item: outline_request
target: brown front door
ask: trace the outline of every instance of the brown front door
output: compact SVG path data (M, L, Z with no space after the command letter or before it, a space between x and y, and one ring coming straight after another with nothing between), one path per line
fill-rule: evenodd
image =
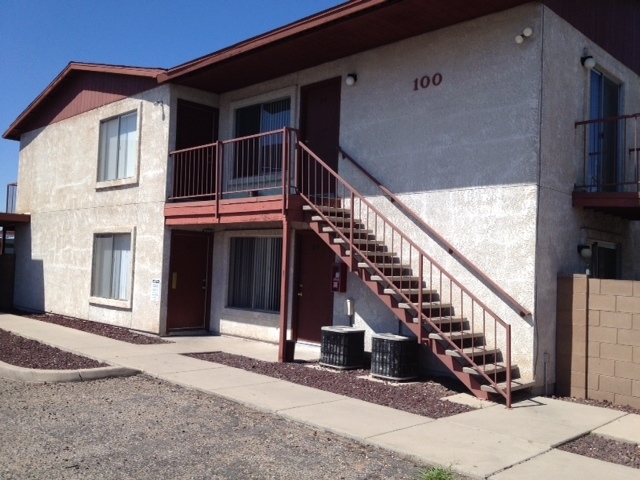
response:
M297 300L296 316L297 340L301 340L320 344L321 338L321 327L332 325L333 309L333 294L331 290L331 268L335 258L333 252L314 232L298 232L296 237L297 247L297 282L296 286Z
M207 320L209 308L209 292L211 256L213 243L211 235L199 232L177 231L172 231L167 322L168 331L187 329L205 329L207 325Z
M337 172L338 168L338 154L340 123L340 109L341 77L301 87L301 110L300 127L302 140L328 167ZM330 194L335 193L335 185L328 181L328 175L312 165L302 166L302 175L310 175L308 179L301 179L306 194Z

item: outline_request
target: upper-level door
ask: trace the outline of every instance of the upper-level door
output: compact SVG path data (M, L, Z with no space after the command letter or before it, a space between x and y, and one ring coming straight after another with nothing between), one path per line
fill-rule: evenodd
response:
M621 153L620 142L621 134L618 121L607 121L605 122L595 122L590 125L589 140L588 185L592 187L592 191L616 191L620 182L621 166L620 168ZM591 71L590 86L590 120L613 118L620 116L620 85L595 68Z
M331 79L302 87L301 92L301 106L300 127L302 141L325 163L333 170L337 172L338 168L338 153L340 126L341 77ZM300 173L307 178L300 178L303 192L313 195L331 195L335 193L335 186L329 180L330 176L320 168L313 165L302 166Z
M175 150L181 150L210 144L216 142L218 138L218 109L208 106L184 100L178 98L176 120L176 139ZM189 185L189 193L203 195L215 193L216 180L215 159L209 151L206 158L200 158L196 155L190 159L184 158L182 162L189 162L182 165L176 165L174 173L174 192L178 192L178 186Z

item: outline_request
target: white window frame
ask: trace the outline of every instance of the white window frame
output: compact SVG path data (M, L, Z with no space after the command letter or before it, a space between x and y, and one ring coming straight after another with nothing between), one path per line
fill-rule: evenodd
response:
M130 226L126 227L121 227L107 228L94 230L92 237L92 247L89 303L92 304L126 309L130 309L132 305L134 275L136 232L136 228ZM126 287L126 299L109 298L94 295L94 277L96 273L96 241L98 237L112 236L129 235L130 239L129 252L130 252L129 259L128 271L124 273L128 283Z
M142 112L141 108L129 110L103 119L100 122L98 130L98 156L96 174L96 190L129 185L138 183L138 169L140 153L140 136ZM120 123L123 118L136 114L135 125L136 127L134 140L135 144L128 152L133 154L133 158L129 159L129 172L123 174L124 176L111 179L101 179L104 177L103 172L105 168L105 149L107 148L105 132L106 125L117 120L118 122L118 145L115 147L118 149L117 158L120 159L120 141L121 137L120 128Z

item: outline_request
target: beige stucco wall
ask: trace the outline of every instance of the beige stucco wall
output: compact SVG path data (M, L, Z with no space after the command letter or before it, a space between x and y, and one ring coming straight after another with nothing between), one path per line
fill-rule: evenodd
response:
M244 104L291 96L293 125L298 127L300 86L356 71L359 80L354 87L342 86L340 143L342 147L379 178L482 269L528 308L533 309L534 299L535 218L537 209L538 105L540 79L540 7L529 5L390 45L220 96L220 133L222 139L233 137L233 110ZM353 297L356 302L356 323L367 328L367 343L374 332L397 331L397 321L364 286L350 280L348 293L334 298L334 322L345 323L344 300ZM494 297L492 307L515 325L517 361L526 369L531 363L532 327ZM420 230L395 216L407 232L459 278L484 295L488 291L445 253L435 248ZM340 172L364 192L378 195L347 164L341 163ZM437 74L443 75L440 86L414 91L414 79ZM513 38L526 27L534 28L534 36L521 46ZM254 314L246 314L246 323L255 324ZM225 266L214 262L214 271Z
M581 183L582 167L577 131L573 123L589 119L589 86L590 72L581 65L580 59L586 49L596 60L597 68L622 84L621 113L628 114L640 111L640 78L545 7L543 16L544 50L542 89L542 111L540 119L541 143L539 182L539 210L536 245L536 311L538 318L555 318L556 280L557 274L585 273L585 266L577 252L577 245L592 240L619 244L622 257L622 279L639 279L640 258L635 247L639 233L633 223L611 216L572 207L571 197L574 184ZM545 353L549 354L548 372L556 371L555 346L556 331L555 322L537 323L535 333L535 350L538 372L542 371ZM555 380L550 376L549 384Z
M90 111L24 135L21 140L17 210L21 213L31 213L32 226L22 228L16 245L18 265L14 300L17 307L46 311L154 332L159 332L165 309L163 294L160 301L151 301L152 279L163 279L163 266L168 258L163 212L167 188L166 171L168 149L170 90L167 85ZM134 233L132 299L129 306L109 306L100 301L90 301L93 237L95 232L130 231ZM139 156L136 179L106 189L96 184L100 120L134 110L138 112Z

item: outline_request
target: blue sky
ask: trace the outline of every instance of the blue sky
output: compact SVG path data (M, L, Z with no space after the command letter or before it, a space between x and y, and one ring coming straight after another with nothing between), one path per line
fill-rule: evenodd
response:
M0 0L0 132L4 133L11 124L66 66L71 61L150 67L172 67L344 2L339 0L88 0ZM17 180L19 142L0 139L0 211L4 211L6 184Z

